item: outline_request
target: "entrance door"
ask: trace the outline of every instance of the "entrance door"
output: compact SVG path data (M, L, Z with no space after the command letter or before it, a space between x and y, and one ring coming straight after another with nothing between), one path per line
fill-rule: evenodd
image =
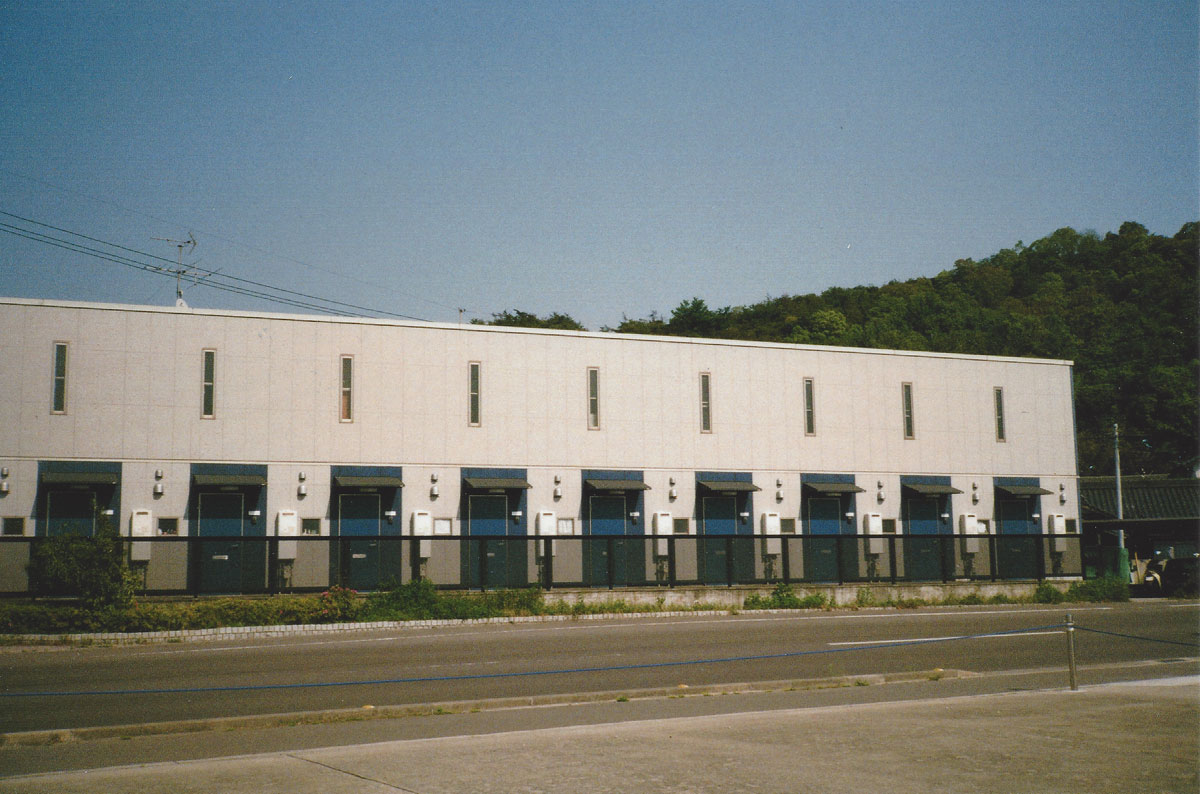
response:
M729 580L729 545L725 539L736 534L736 498L732 496L702 497L702 525L701 530L704 537L700 539L701 550L701 579L706 584L727 584Z
M1037 559L1039 547L1035 526L1032 521L1030 504L1026 499L1000 500L997 505L998 522L996 543L997 551L997 573L1000 578L1011 579L1035 579L1038 571Z
M940 581L943 577L940 552L940 527L939 500L935 497L904 498L904 515L905 535L917 536L906 538L904 544L904 562L905 578L914 581Z
M589 498L589 522L590 534L594 539L584 541L586 584L590 586L609 586L610 565L612 569L612 583L626 583L624 540L620 539L626 534L626 499L624 495L615 496L611 495L600 496L594 495ZM607 538L613 538L611 545Z
M199 538L214 538L199 541L200 553L200 591L210 593L232 593L241 591L242 543L239 539L243 534L244 498L242 493L215 493L200 493L197 498L197 534Z
M470 582L477 585L482 581L483 586L490 588L504 588L507 582L508 546L505 537L507 533L507 497L503 495L469 495L468 500L468 535L485 538L470 547L478 552L470 554Z
M339 521L338 534L347 539L340 541L343 553L342 564L342 580L348 588L359 590L377 590L380 582L380 558L381 502L379 493L339 494Z
M94 492L90 490L60 490L47 493L47 536L77 535L90 537L94 534L95 514L96 509Z
M838 541L835 536L842 533L842 513L840 498L818 497L806 499L808 514L808 534L813 537L804 542L806 579L811 581L832 582L840 581L838 549Z

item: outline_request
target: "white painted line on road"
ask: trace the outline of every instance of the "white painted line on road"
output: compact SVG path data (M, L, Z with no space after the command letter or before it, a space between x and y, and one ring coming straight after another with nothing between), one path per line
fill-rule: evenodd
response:
M1171 608L1175 608L1200 607L1200 602L1196 603L1170 604L1166 605Z
M572 631L602 629L623 629L647 626L690 626L723 623L735 618L739 623L794 622L863 619L890 619L928 617L959 617L983 615L1013 615L1041 613L1055 610L1042 609L976 610L933 612L890 612L829 615L799 615L781 614L762 617L726 616L711 619L691 620L685 619L622 621L618 618L612 622L590 621L569 624L547 623L527 628L509 628L501 623L491 630L446 631L444 627L430 627L426 629L405 629L404 633L385 637L349 637L338 639L309 640L302 637L290 637L280 643L213 647L189 647L167 650L145 651L138 655L161 655L191 653L214 653L260 649L267 647L311 647L325 645L345 645L359 643L374 643L427 638L432 635L438 638L495 635L496 629L503 630L506 634L554 631ZM1115 608L1106 606L1084 607L1070 606L1072 613L1095 611L1108 611Z
M864 641L827 642L829 646L857 646L891 644L914 643L968 639L996 638L1026 636L1061 635L1063 631L1038 631L1036 632L1020 632L976 635L956 635L937 637L894 639L883 639Z

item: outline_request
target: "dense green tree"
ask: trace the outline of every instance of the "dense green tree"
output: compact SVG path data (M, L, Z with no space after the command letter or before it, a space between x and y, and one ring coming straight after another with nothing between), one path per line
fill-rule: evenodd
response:
M585 327L570 316L566 314L555 312L543 318L535 314L519 310L506 310L499 313L494 313L491 320L486 321L477 319L470 320L471 324L517 327L586 331Z

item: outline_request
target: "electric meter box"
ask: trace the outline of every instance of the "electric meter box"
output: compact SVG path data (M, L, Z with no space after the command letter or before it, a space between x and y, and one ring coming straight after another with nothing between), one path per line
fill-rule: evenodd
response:
M429 559L432 554L432 541L428 539L434 534L431 512L422 510L413 510L410 521L411 534L419 539L417 546L417 556L422 559Z
M293 510L282 510L277 513L276 522L276 535L281 538L294 538L299 535L299 520L297 512ZM295 560L297 552L297 540L279 540L278 545L278 560Z
M540 510L535 515L535 533L541 537L553 537L557 535L557 516L555 512L550 510ZM544 556L545 543L536 543L536 552L538 557ZM551 556L555 556L557 552L557 540L553 540L549 543Z
M863 517L863 534L870 536L867 542L867 554L883 554L887 547L887 542L883 535L882 515L878 513L865 513Z
M962 554L975 554L981 551L980 524L976 514L966 513L960 514L959 523L959 534L961 538Z
M760 525L761 533L765 536L763 540L763 554L768 555L777 555L781 553L780 526L780 514L776 512L763 512L760 517Z
M1051 550L1054 552L1063 552L1067 550L1067 541L1063 536L1067 534L1065 516L1062 514L1051 514L1047 516L1047 533L1051 535Z
M134 510L130 517L130 536L135 537L153 537L153 523L151 510ZM144 541L131 543L130 560L136 562L149 562L151 554L151 543Z
M671 512L665 511L657 511L652 514L652 525L653 533L657 536L655 552L657 556L664 557L668 556L670 545L668 538L674 533L673 516Z

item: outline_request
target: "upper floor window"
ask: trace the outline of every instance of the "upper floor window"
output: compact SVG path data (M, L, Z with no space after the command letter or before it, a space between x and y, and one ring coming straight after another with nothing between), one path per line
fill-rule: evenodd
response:
M53 365L52 413L66 413L68 345L64 343L55 343Z
M700 373L700 427L702 433L712 433L711 375L707 371Z
M588 429L599 429L600 425L599 368L588 368L587 372L588 390Z
M341 356L340 406L340 422L350 422L353 418L353 356Z
M468 393L469 403L468 416L468 423L472 426L479 426L481 422L481 405L480 362L469 362Z
M1004 416L1003 389L997 386L994 390L996 433L996 440L1002 442L1006 440L1006 434Z
M805 378L803 382L804 392L804 411L805 435L815 435L816 431L815 418L815 403L814 378Z
M203 350L202 379L202 418L213 418L215 414L215 364L216 350Z
M904 439L910 439L915 438L914 406L913 395L913 388L912 383L902 383L903 422L904 428Z

